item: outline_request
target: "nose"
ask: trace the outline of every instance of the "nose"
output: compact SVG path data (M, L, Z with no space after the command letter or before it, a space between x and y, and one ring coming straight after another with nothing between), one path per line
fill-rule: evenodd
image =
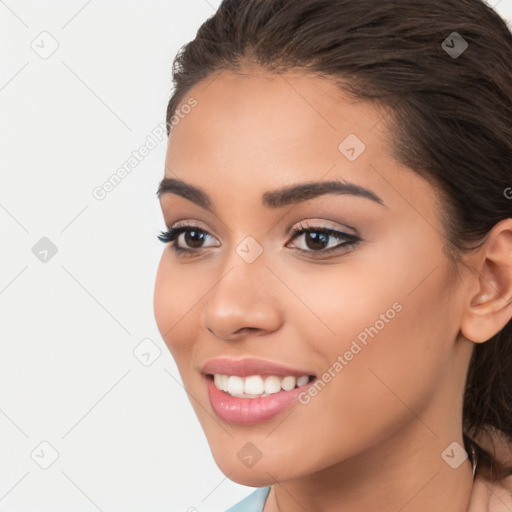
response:
M243 262L236 264L228 270L209 293L201 315L201 322L204 328L218 338L224 341L233 341L241 339L251 334L262 335L279 329L282 319L277 296L278 281L269 269L263 264L247 263Z

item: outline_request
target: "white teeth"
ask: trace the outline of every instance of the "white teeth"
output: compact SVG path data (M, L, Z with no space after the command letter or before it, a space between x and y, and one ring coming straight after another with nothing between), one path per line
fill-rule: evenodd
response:
M309 378L307 375L297 378L294 376L287 376L283 377L275 376L269 376L265 377L258 375L253 375L245 377L230 375L214 374L214 383L217 388L230 394L230 395L245 398L250 398L263 397L282 391L280 390L289 391L297 387L303 386L309 382Z
M307 376L303 376L297 379L297 387L299 387L305 384L309 381L309 378Z
M227 385L227 389L230 394L240 394L244 393L244 379L241 377L232 375L228 377Z
M244 393L248 394L257 395L261 394L265 391L264 386L264 382L262 377L258 375L252 375L254 376L249 376L245 378L244 389Z
M292 376L287 376L282 379L281 383L281 387L286 391L288 391L294 389L296 384L296 377Z
M214 374L214 382L216 387L221 390L223 389L223 379L224 375L218 374Z
M275 376L268 376L265 380L264 386L265 388L265 393L270 394L276 393L280 391L281 389L281 380L279 377Z
M227 375L215 374L214 377L214 381L217 388L223 391L228 391L228 387L227 384L228 380L228 376Z

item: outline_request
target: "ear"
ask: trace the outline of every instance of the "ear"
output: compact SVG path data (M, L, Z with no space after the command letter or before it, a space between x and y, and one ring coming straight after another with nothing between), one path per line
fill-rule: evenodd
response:
M464 337L471 341L478 343L487 341L501 330L512 319L512 218L507 218L496 224L489 233L486 241L471 258L473 265L473 272L470 279L474 280L469 287L468 303L464 311L461 321L461 332Z

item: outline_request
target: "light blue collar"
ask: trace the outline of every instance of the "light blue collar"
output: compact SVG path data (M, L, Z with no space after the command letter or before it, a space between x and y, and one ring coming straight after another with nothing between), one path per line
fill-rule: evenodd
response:
M263 507L268 496L271 488L269 487L261 487L263 488L258 488L245 498L224 512L263 512Z

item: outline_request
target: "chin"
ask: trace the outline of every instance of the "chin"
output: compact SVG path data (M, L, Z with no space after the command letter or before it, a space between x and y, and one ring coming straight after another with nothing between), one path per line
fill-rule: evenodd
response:
M252 487L263 487L272 485L279 481L285 481L299 477L305 471L305 467L299 468L295 467L290 468L288 463L284 461L281 453L274 453L272 457L267 457L263 453L259 459L250 459L244 460L244 455L248 453L248 450L243 451L243 448L247 443L234 441L229 447L216 446L212 453L214 459L217 465L224 475L233 481L239 484Z
M234 482L241 485L252 487L263 487L270 486L276 483L276 480L281 480L270 467L267 473L267 468L262 466L258 467L261 463L261 460L255 467L249 468L242 468L239 463L237 468L229 465L224 466L218 465L224 475Z

